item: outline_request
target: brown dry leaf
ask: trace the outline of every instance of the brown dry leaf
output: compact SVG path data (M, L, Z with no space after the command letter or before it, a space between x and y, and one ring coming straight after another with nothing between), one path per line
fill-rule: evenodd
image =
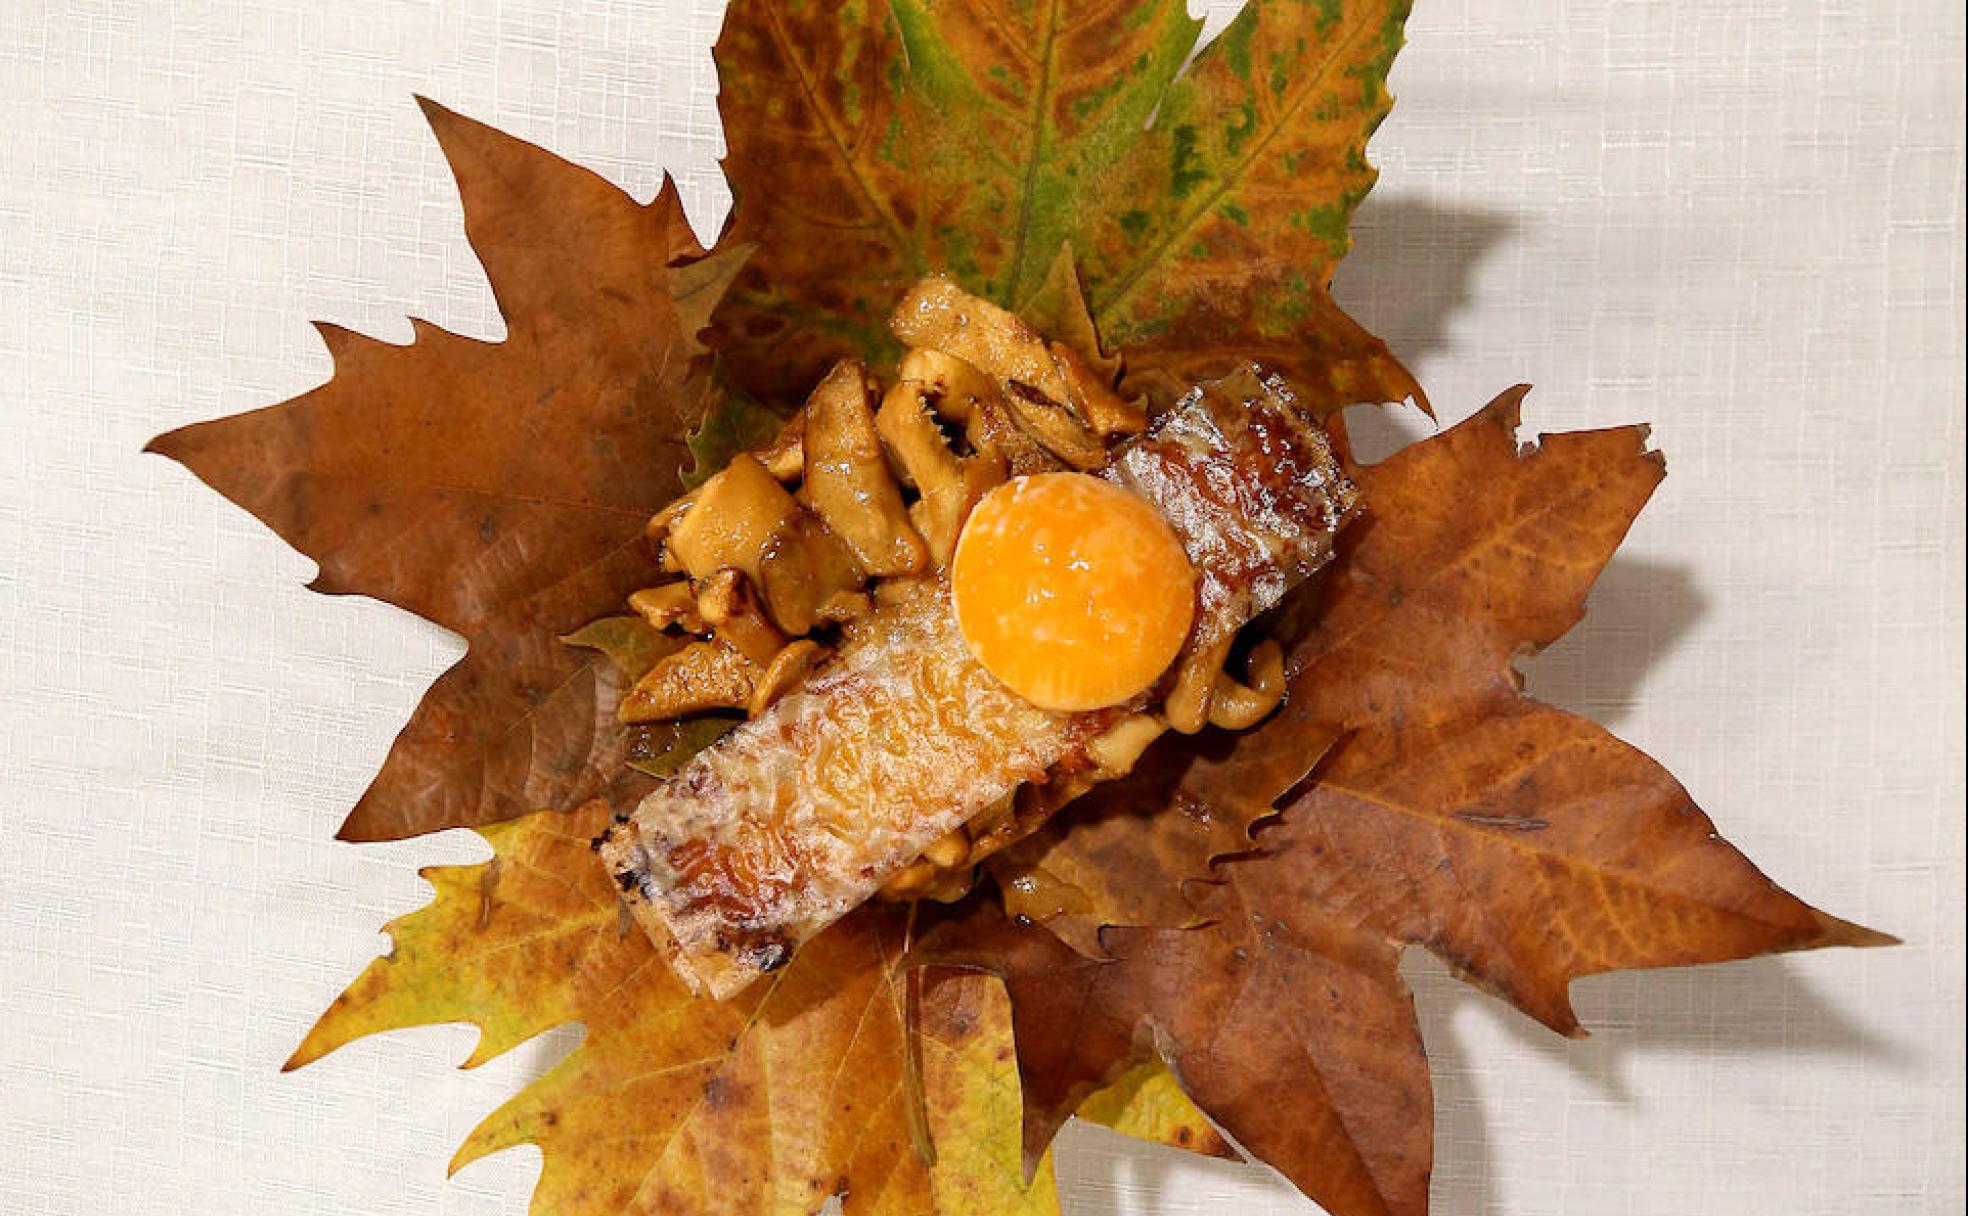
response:
M1191 1099L1253 1155L1277 1168L1336 1216L1425 1211L1433 1118L1427 1066L1409 995L1398 978L1396 946L1273 893L1260 879L1215 891L1207 908L1220 922L1201 929L1108 931L1113 960L1090 960L1041 928L1015 925L986 903L928 937L914 956L925 964L974 966L1003 976L1011 996L1025 1101L1025 1151L1032 1162L1075 1108L1159 1050Z
M700 253L671 186L646 207L586 170L426 101L425 110L459 181L469 239L484 265L509 331L501 343L468 339L416 321L414 343L399 347L322 325L336 368L330 383L281 405L173 431L150 444L253 513L321 566L314 590L376 596L461 633L470 649L430 690L340 832L345 839L381 839L501 820L543 805L569 806L596 795L626 796L642 778L624 765L625 737L612 718L621 680L594 652L562 645L556 638L614 610L651 574L641 535L644 520L677 493L683 434L706 411L706 384L691 373L697 332L745 252L673 267L677 258Z
M1579 1030L1565 991L1571 979L1603 970L1713 962L1767 952L1891 940L1817 912L1775 885L1729 844L1665 769L1591 722L1524 698L1513 657L1555 641L1581 617L1589 587L1664 474L1659 455L1646 451L1644 427L1545 436L1531 453L1518 448L1519 388L1455 429L1357 474L1373 515L1312 606L1317 619L1290 654L1294 707L1347 739L1262 845L1304 859L1306 893L1377 933L1424 946L1561 1033Z
M1425 1100L1425 1064L1413 1039L1396 965L1400 947L1420 944L1557 1031L1579 1032L1567 993L1572 979L1606 970L1713 962L1776 951L1892 940L1818 912L1777 887L1730 845L1661 766L1592 723L1524 698L1512 658L1554 640L1579 619L1588 589L1663 475L1641 427L1543 437L1535 451L1519 449L1517 389L1460 426L1357 473L1372 513L1295 622L1289 713L1238 741L1177 741L1111 801L1060 816L1057 830L998 871L1013 912L1049 922L1059 939L979 913L924 944L922 959L980 965L1004 976L1013 998L1032 1152L1084 1096L1157 1045L1203 1110L1337 1214L1423 1211L1429 1155L1426 1140L1392 1134ZM1279 1141L1284 1126L1327 1127L1318 1111L1271 1118L1292 1096L1266 1094L1287 1029L1252 1025L1237 1039L1222 1028L1236 1016L1301 1017L1324 993L1343 1002L1299 1035L1316 1034L1302 1073L1334 1109L1343 1142ZM1181 925L1204 919L1207 929L1100 929L1101 924ZM1246 835L1287 794L1277 821ZM1309 781L1299 776L1338 740Z
M926 272L947 273L970 291L1015 310L1033 301L1063 245L1074 249L1100 331L1128 361L1130 390L1164 398L1253 357L1294 377L1303 399L1318 407L1422 397L1416 384L1380 342L1343 313L1327 292L1333 268L1348 246L1347 221L1374 179L1364 144L1391 104L1383 81L1401 41L1408 0L1256 0L1204 48L1183 0L1104 0L1096 4L1008 6L968 0L842 6L817 0L736 0L716 46L734 206L730 237L761 246L718 314L718 342L744 386L769 402L795 402L838 357L854 355L879 368L897 354L883 321L903 289Z
M1186 885L1209 876L1210 860L1250 849L1252 828L1275 812L1275 802L1309 773L1337 737L1333 729L1291 701L1263 725L1241 736L1222 733L1166 737L1150 749L1127 778L1096 787L1028 838L991 859L989 868L998 882L1007 914L1043 925L1090 958L1105 957L1098 935L1105 925L1185 927L1199 920Z
M1099 373L1110 387L1119 380L1123 359L1107 349L1089 307L1072 248L1069 242L1061 246L1038 289L1020 304L1019 315L1037 331L1049 339L1069 346L1091 370Z

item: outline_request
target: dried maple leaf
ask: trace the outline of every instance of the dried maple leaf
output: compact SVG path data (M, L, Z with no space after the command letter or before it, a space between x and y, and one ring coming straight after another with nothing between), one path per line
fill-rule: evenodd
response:
M1535 452L1518 451L1519 388L1452 431L1359 474L1365 494L1385 503L1333 579L1290 660L1300 712L1349 737L1302 797L1291 804L1269 849L1305 851L1325 901L1378 932L1424 946L1561 1033L1579 1029L1565 992L1570 979L1607 970L1719 961L1771 951L1884 943L1890 939L1815 911L1774 884L1715 833L1714 826L1664 768L1594 723L1525 698L1512 658L1555 641L1581 617L1589 588L1664 472L1640 427L1542 437Z
M340 831L345 839L381 839L496 821L545 805L569 806L597 794L627 795L642 778L624 766L624 737L612 718L619 680L594 654L555 639L614 609L651 574L641 537L645 519L677 493L683 434L705 412L706 380L691 373L697 332L745 251L673 266L699 253L671 184L647 207L585 170L428 102L424 106L459 183L469 239L485 267L509 333L501 343L468 339L416 321L414 342L401 348L322 325L336 367L332 381L288 403L171 432L150 444L241 505L321 565L314 590L379 597L465 635L468 653L431 688Z
M1209 877L1209 861L1250 849L1252 827L1275 812L1275 801L1307 775L1338 736L1332 726L1310 717L1295 698L1259 728L1239 737L1213 732L1198 736L1165 738L1147 753L1128 777L1097 787L1026 840L991 859L989 866L1002 891L1005 911L1025 921L1042 924L1090 958L1106 957L1098 936L1105 925L1189 927L1199 920L1186 884Z
M608 823L608 808L599 802L574 815L544 813L483 829L496 857L486 865L430 869L435 902L389 927L395 946L334 1003L288 1063L300 1067L358 1036L393 1027L453 1021L475 1022L482 1035L466 1066L476 1065L557 1024L580 1020L587 1036L572 1054L480 1125L458 1152L453 1168L520 1142L540 1145L545 1161L533 1209L567 1214L660 1211L755 1213L813 1211L832 1193L848 1191L850 1212L920 1213L930 1205L930 1182L912 1148L901 1069L904 1017L901 988L883 961L901 949L901 914L880 908L845 921L768 984L723 1004L695 999L668 971L643 934L624 924L618 898L592 857L589 840Z
M623 914L616 892L592 856L590 839L610 821L607 805L598 801L570 814L545 812L481 829L495 854L487 864L427 869L434 901L388 927L394 944L332 1004L286 1065L298 1069L365 1034L450 1021L476 1024L481 1035L465 1066L476 1067L553 1026L580 1021L587 1034L573 1053L482 1123L459 1150L453 1168L519 1143L537 1144L545 1162L532 1210L571 1216L605 1213L809 1213L840 1193L850 1214L969 1216L1057 1212L1048 1177L1028 1188L1019 1169L1019 1099L1005 1002L996 981L968 975L935 985L923 1005L920 1095L938 1151L934 1167L923 1164L911 1128L912 1095L905 1061L906 989L898 970L907 913L893 906L867 906L807 946L786 969L729 1003L692 997ZM1091 1114L1130 1134L1213 1153L1229 1151L1166 1082L1149 1075L1103 1097Z
M1001 983L990 976L949 970L932 973L922 1005L920 1043L924 1089L935 1159L932 1175L938 1216L1031 1216L1059 1212L1050 1154L1039 1158L1029 1178L1022 1167L1021 1113L1023 1101L1014 1048L1010 1003ZM1091 1094L1078 1114L1138 1138L1233 1160L1237 1155L1182 1093L1166 1070L1152 1063L1124 1074L1107 1088Z
M1254 884L1219 889L1206 907L1225 922L1198 929L1108 931L1115 959L1091 960L1043 929L1011 923L986 902L974 904L966 921L939 928L914 956L921 964L975 966L1003 977L1010 993L1023 1087L1027 1162L1036 1161L1067 1117L1089 1096L1159 1050L1192 1099L1239 1143L1337 1215L1421 1212L1426 1204L1432 1113L1426 1062L1410 998L1397 975L1397 947L1310 908L1286 907L1294 931L1267 932L1246 922L1271 915L1269 892Z
M1128 361L1131 388L1167 392L1255 357L1293 377L1306 401L1321 407L1421 397L1418 387L1382 345L1332 303L1328 279L1348 245L1347 220L1374 180L1364 143L1391 105L1383 79L1401 43L1407 0L1256 0L1185 66L1201 29L1181 0L1130 0L1007 7L974 0L841 6L816 0L737 0L716 46L734 206L730 237L760 243L759 253L717 312L719 341L744 385L771 401L796 401L836 357L853 352L881 367L897 354L884 319L906 285L932 269L1009 308L1026 305L1064 244L1076 251L1100 329Z
M1396 969L1399 948L1419 944L1557 1031L1579 1032L1567 993L1572 979L1606 970L1715 962L1767 952L1892 940L1821 913L1780 889L1730 846L1663 768L1588 721L1524 698L1512 657L1555 640L1579 618L1588 589L1663 475L1641 427L1544 437L1533 452L1518 449L1518 389L1458 427L1356 474L1372 511L1292 632L1289 716L1213 755L1206 741L1180 741L1131 790L1143 803L1108 802L1085 825L1076 811L1005 880L1057 883L1054 906L1030 905L1027 914L1069 929L1057 938L982 910L934 935L918 953L923 962L972 964L1002 974L1011 992L1027 1101L1027 1153L1041 1147L1084 1094L1158 1047L1204 1112L1337 1214L1424 1212L1428 1169L1426 1065ZM1305 1093L1278 1091L1277 1043L1303 1049ZM1249 828L1289 794L1276 823L1257 830L1255 851L1208 868L1209 859L1244 848ZM1210 921L1207 929L1132 928L1093 933L1142 914L1145 925ZM1307 782L1299 778L1334 739L1334 753Z

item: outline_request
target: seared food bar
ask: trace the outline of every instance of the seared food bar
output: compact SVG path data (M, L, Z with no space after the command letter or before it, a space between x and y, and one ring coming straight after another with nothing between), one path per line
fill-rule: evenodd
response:
M908 586L864 621L833 663L692 760L604 839L602 854L642 924L691 987L724 999L787 961L798 945L864 901L932 844L1026 781L1041 781L1121 715L1118 711L1072 715L1040 710L1005 689L968 655L943 588L924 579Z
M1137 437L1110 448L1096 475L1145 499L1169 523L1194 569L1194 623L1177 659L1154 685L1126 702L1076 713L1044 709L1013 693L967 647L940 565L953 539L945 532L920 550L884 541L884 560L902 552L924 572L879 580L864 610L846 616L839 652L679 770L597 844L637 919L692 988L725 999L786 962L800 945L852 908L936 862L969 871L965 824L998 814L1024 786L1039 788L1046 813L1093 782L1122 775L1165 724L1149 711L1162 700L1167 725L1192 731L1207 723L1245 727L1276 706L1282 674L1252 662L1252 689L1223 670L1236 633L1331 557L1334 534L1356 504L1318 426L1298 409L1280 383L1248 371L1192 393ZM958 525L979 495L965 491L932 507L937 525ZM962 486L965 464L991 459L996 449L980 444L951 459L942 486ZM1071 385L1050 398L1062 407L1053 424L1086 418ZM1000 320L972 301L959 328ZM930 487L916 484L918 520ZM979 372L945 365L944 376ZM774 451L756 462L772 469ZM883 514L901 519L892 500Z
M1155 504L1174 527L1198 575L1196 619L1164 710L1173 729L1192 734L1207 723L1238 729L1254 724L1227 718L1215 702L1225 661L1238 632L1331 560L1336 531L1357 506L1354 486L1339 472L1322 429L1304 416L1281 381L1248 368L1197 389L1156 421L1149 435L1123 446L1102 475Z

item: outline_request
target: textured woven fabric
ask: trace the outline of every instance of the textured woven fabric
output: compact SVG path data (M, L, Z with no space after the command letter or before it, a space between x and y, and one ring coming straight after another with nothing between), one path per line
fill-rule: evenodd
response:
M1907 937L1906 947L1588 981L1577 997L1594 1039L1562 1043L1420 959L1410 965L1437 1074L1442 1213L1706 1216L1963 1212L1963 15L1956 0L1420 0L1375 158L1383 169L1338 294L1407 359L1450 420L1520 379L1537 382L1529 419L1544 430L1652 420L1673 472L1571 638L1526 665L1534 692L1597 717L1666 762L1752 857L1809 900ZM159 429L292 396L328 372L310 317L405 340L410 313L477 336L500 332L445 173L409 95L419 91L587 163L646 199L667 165L706 234L724 210L711 57L716 0L3 0L0 4L0 1214L522 1213L538 1157L514 1151L444 1180L444 1162L469 1127L573 1040L563 1031L473 1073L455 1073L473 1032L443 1027L370 1039L292 1077L276 1070L315 1015L380 947L377 926L425 899L416 866L479 856L469 835L357 848L329 839L425 684L460 652L456 640L384 606L305 593L311 564L140 444ZM1315 1210L1264 1171L1195 1161L1078 1130L1066 1137L1062 1189L1073 1216L1282 1216Z

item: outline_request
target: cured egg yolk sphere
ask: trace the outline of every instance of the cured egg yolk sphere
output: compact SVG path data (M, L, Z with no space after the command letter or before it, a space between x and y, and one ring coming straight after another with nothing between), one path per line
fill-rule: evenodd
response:
M1169 522L1145 500L1107 481L1081 473L1043 473L1015 479L994 489L976 505L959 537L951 570L951 589L958 626L970 653L998 680L1031 703L1049 710L1077 712L1121 704L1152 686L1174 661L1189 632L1195 608L1195 574Z

